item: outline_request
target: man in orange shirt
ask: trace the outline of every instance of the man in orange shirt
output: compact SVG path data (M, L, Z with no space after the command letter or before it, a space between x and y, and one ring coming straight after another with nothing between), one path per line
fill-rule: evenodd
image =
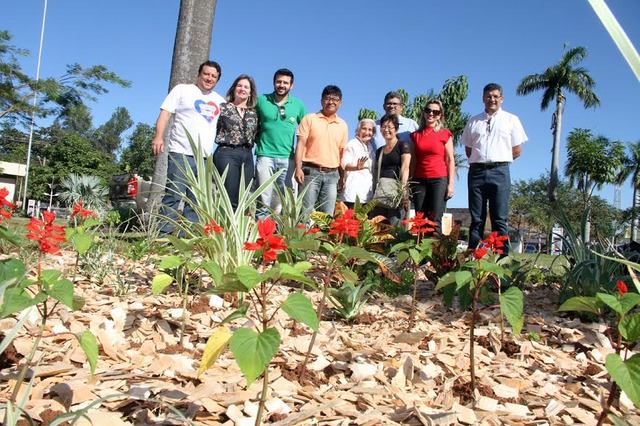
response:
M301 186L301 191L306 191L303 200L303 208L305 215L316 209L333 216L337 195L338 183L340 179L340 167L341 153L348 140L348 128L346 123L342 118L338 117L337 112L341 104L342 94L341 89L334 85L328 85L323 89L321 101L322 109L318 112L305 115L299 125L297 133L298 139L295 155L295 162L296 166L295 175L296 180Z

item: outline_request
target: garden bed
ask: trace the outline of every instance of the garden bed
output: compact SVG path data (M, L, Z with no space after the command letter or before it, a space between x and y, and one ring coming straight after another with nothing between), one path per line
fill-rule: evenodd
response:
M484 311L476 329L476 373L479 387L475 395L469 389L469 313L444 308L441 295L435 293L432 283L422 283L418 292L417 324L407 331L411 303L409 295L392 299L380 294L370 299L354 322L346 322L329 313L324 316L307 373L300 380L299 369L311 338L311 331L281 312L274 318L283 340L269 369L270 393L266 411L267 423L282 425L317 424L333 425L446 424L595 424L609 381L603 359L611 350L601 324L589 323L556 312L557 289L546 285L525 286L525 327L518 336L506 335L510 350L501 346L497 312ZM82 310L72 313L62 307L48 323L50 336L41 343L31 375L35 375L26 410L40 424L53 413L79 410L94 403L87 413L94 425L186 424L184 419L167 407L172 406L198 425L252 425L263 383L258 379L249 387L229 351L223 353L213 366L198 377L197 372L204 346L215 325L233 310L233 301L209 294L203 289L196 291L187 322L185 342L179 342L182 297L172 288L158 297L151 294L151 281L156 272L152 261L132 265L126 260L129 276L137 277L125 295L117 296L108 276L101 286L87 277L79 279L75 286L87 302ZM34 339L23 330L14 341L15 351L10 360L8 351L0 355L0 400L7 400L19 369L14 361L28 352ZM96 374L91 378L86 358L74 337L64 331L78 332L90 328L101 345ZM612 410L632 424L640 424L640 413L624 395ZM16 322L12 318L0 321L0 332L7 332ZM76 259L68 252L59 262L71 269ZM38 318L35 309L27 328L35 330ZM295 290L284 286L275 289L282 294ZM235 321L234 326L242 326L247 319Z

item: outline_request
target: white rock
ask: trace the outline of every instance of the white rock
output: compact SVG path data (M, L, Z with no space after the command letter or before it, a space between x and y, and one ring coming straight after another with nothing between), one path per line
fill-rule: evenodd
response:
M221 308L224 306L224 299L217 295L210 295L209 301L209 305L210 307Z
M265 402L265 407L269 413L282 414L288 414L293 410L286 403L279 398L273 398Z

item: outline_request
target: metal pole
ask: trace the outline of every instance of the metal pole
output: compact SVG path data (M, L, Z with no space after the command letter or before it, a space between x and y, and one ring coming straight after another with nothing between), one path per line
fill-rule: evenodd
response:
M40 68L44 34L47 8L47 0L44 0L44 8L42 22L38 57L37 61L36 80L36 89L33 95L33 110L31 116L30 130L29 135L26 166L24 185L23 203L22 207L26 212L27 200L28 180L30 167L31 155L35 117L35 111L37 104L37 93L38 95L37 85L39 81Z

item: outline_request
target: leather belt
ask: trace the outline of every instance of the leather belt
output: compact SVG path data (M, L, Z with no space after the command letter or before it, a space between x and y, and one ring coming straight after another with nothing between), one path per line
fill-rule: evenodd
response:
M236 145L232 144L218 144L219 147L225 147L235 149L243 148L252 149L253 145L249 144Z
M472 168L487 170L488 169L493 169L499 167L506 166L510 164L509 162L489 162L487 163L473 163L469 166Z
M338 171L338 167L332 167L334 168L321 166L314 163L307 162L303 162L303 166L319 170L320 171L325 173Z

